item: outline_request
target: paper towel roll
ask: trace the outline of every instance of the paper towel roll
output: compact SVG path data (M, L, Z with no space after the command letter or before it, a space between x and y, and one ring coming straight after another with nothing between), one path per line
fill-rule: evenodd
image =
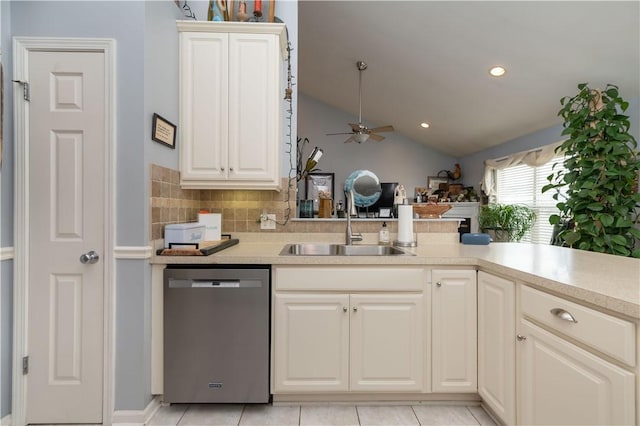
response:
M404 204L402 205L398 205L398 242L408 244L413 243L413 205Z

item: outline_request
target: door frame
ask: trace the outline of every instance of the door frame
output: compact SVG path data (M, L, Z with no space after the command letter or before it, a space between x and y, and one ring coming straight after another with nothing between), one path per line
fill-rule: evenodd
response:
M105 96L105 142L104 151L105 173L104 186L105 192L104 241L101 256L104 260L103 325L104 362L103 369L103 397L102 418L103 424L110 424L113 411L114 354L114 304L115 274L114 253L115 231L115 139L116 135L115 110L116 43L114 39L93 38L13 37L13 80L28 81L29 53L36 51L63 52L99 52L104 54ZM24 425L26 412L26 377L22 373L22 357L28 354L28 327L29 237L30 222L29 209L29 110L21 85L14 84L13 91L15 165L14 206L15 217L14 232L15 251L14 264L13 332L12 419L13 425Z

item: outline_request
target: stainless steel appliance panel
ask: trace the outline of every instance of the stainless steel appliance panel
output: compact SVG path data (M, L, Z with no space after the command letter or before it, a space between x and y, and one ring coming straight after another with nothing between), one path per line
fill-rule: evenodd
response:
M263 403L269 401L269 323L270 267L246 268L166 268L164 279L164 401L172 403Z

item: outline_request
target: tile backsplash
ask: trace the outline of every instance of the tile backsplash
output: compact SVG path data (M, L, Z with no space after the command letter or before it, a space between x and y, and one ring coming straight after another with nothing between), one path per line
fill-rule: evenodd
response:
M231 234L242 232L268 232L325 233L344 232L344 221L316 221L312 220L290 221L283 225L289 207L291 219L296 217L295 190L295 181L287 199L288 178L282 178L282 191L254 190L222 190L182 189L179 184L179 171L156 165L151 163L151 240L164 238L164 228L165 224L193 222L197 221L199 210L222 214L222 232ZM414 231L420 233L457 233L457 222L415 221ZM357 232L374 233L379 232L382 220L354 221ZM275 230L260 230L259 216L263 212L276 215L277 224ZM390 233L397 233L397 222L391 220L388 224Z

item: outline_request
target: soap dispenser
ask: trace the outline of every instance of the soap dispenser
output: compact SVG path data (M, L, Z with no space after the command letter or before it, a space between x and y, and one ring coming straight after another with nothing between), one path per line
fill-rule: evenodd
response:
M383 222L381 230L379 232L379 244L389 244L389 230L388 230L386 222Z

